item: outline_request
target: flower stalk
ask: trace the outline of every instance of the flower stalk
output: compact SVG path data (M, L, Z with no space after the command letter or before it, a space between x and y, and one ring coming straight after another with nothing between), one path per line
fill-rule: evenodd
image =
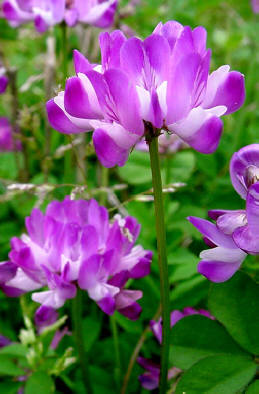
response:
M82 292L79 288L76 297L72 301L72 309L73 329L73 333L76 345L78 355L78 359L82 373L82 378L86 393L91 394L93 393L90 381L88 358L85 352L82 324Z
M160 393L165 393L167 388L168 361L169 353L170 325L170 314L169 291L168 271L166 247L166 237L164 211L162 189L162 184L160 166L158 147L158 133L151 135L147 135L147 140L149 145L150 161L151 165L155 212L156 230L157 240L158 260L160 276L161 305L163 322L162 335L161 362L159 390L160 388ZM155 132L154 128L151 132Z

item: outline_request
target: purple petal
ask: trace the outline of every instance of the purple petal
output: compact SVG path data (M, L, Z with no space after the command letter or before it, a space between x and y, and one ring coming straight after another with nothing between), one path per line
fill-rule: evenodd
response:
M227 110L225 115L232 113L236 111L243 105L245 98L245 93L244 76L240 73L236 71L229 72L229 66L222 66L214 72L209 76L206 95L203 104L202 103L203 108L210 108L222 105L226 106Z
M115 302L114 297L110 296L108 296L98 301L98 305L106 314L111 315L114 313L115 309Z
M243 226L247 223L245 211L231 211L222 215L218 218L216 223L219 230L223 232L225 234L232 235L232 234L236 228Z
M114 167L115 165L122 166L127 162L128 156L130 152L130 148L126 148L120 147L117 143L116 135L119 135L120 139L120 133L125 136L126 141L130 139L132 135L130 132L127 136L127 131L117 124L104 124L104 129L95 129L93 136L93 141L96 153L102 165L108 168ZM114 135L111 136L111 131Z
M105 71L109 68L119 68L120 66L120 51L121 47L126 40L126 38L123 33L119 30L114 31L110 33L106 32L101 33L99 36L100 50L101 48L102 66Z
M168 126L169 130L174 132L183 140L199 152L209 154L213 152L217 149L221 135L223 126L222 121L218 117L213 115L213 113L205 113L200 106L193 109L190 113L187 118L177 123L172 124Z
M100 268L101 260L101 256L99 255L93 255L83 262L82 262L79 273L78 280L79 287L82 289L87 290L90 288L94 287L97 281L97 275Z
M5 75L3 75L1 76L0 74L0 94L3 94L6 90L9 80Z
M215 244L226 248L233 249L237 249L237 248L231 237L231 236L226 235L219 230L216 225L206 220L200 218L194 217L188 217L187 219L207 238Z
M7 262L1 262L0 265L0 285L4 284L14 278L17 270L17 265L9 261L5 261Z
M226 281L232 277L239 268L242 262L238 261L234 263L215 261L210 261L202 260L198 265L198 272L204 276L210 281L218 283Z
M67 134L75 134L87 131L87 129L82 129L77 126L73 123L71 121L66 115L64 111L55 103L54 99L52 99L47 102L46 106L48 118L48 120L52 127L62 133Z
M154 30L153 33L155 34L159 34L165 37L167 40L170 46L171 50L172 51L175 45L177 39L178 39L184 28L181 24L175 21L169 21L164 24L164 25L160 22Z
M75 71L77 74L80 73L86 73L91 70L92 70L92 66L91 64L82 53L77 50L74 50L73 53L73 59Z

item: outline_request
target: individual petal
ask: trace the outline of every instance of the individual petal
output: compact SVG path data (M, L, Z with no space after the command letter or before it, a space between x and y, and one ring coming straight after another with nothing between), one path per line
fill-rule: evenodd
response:
M48 307L44 306L40 306L36 311L34 317L35 325L36 325L39 332L40 332L46 327L54 323L55 323L58 318L58 314L55 309Z
M15 277L18 266L13 263L9 261L5 261L7 262L1 262L0 265L0 285L4 284L9 281L13 278Z
M42 287L42 284L33 280L20 268L18 268L16 274L12 279L5 283L6 286L9 287L17 289L23 292L27 292L32 291L38 289Z
M217 70L215 71L209 76L208 81L206 95L202 104L203 108L210 108L222 105L226 106L227 110L225 115L232 113L236 111L243 105L245 98L245 93L244 76L240 72L234 71L229 72L230 66L222 66Z
M89 9L85 10L81 9L80 16L80 21L86 23L91 24L95 26L103 28L108 27L113 23L114 14L117 6L117 0L108 0L98 3L90 8L86 7ZM88 12L83 12L86 11Z
M108 32L104 32L99 35L99 40L101 52L103 70L107 70L109 68L119 68L120 66L120 51L121 47L126 40L126 38L123 33L119 30L114 31L110 33Z
M243 226L247 223L245 211L238 210L240 211L231 211L222 215L218 218L216 223L219 230L223 232L225 234L232 235L232 234L236 228Z
M119 122L124 128L137 135L142 136L144 131L144 125L141 117L139 111L139 102L137 94L135 87L131 82L127 75L120 70L115 69L111 69L104 73L104 77L107 83L112 99L107 102L107 109L109 109L110 101L113 101L115 108L116 113L110 113L110 120L120 121Z
M142 297L142 291L132 290L125 290L123 289L117 294L115 298L116 304L116 309L122 314L132 320L137 320L140 314L142 309L135 301L136 301Z
M112 315L114 313L115 309L115 298L109 295L103 298L99 301L98 300L98 305L102 310L104 312L109 315Z
M55 103L55 99L52 99L47 102L46 106L48 118L48 120L51 126L55 129L62 133L67 134L75 134L84 132L88 130L88 128L81 128L79 127L71 121L65 112Z
M237 249L237 248L234 242L231 237L232 236L226 235L219 230L216 225L206 220L200 218L194 217L188 217L187 219L207 238L215 244L222 247L230 249Z
M90 119L102 118L100 112L100 108L96 94L92 85L88 77L83 73L78 77L72 77L67 79L64 97L64 106L66 111L70 115L77 118Z
M206 76L206 71L204 74L203 70L207 70L207 62L205 67L204 61L198 53L190 53L182 58L173 68L169 76L167 91L167 108L168 108L166 120L167 125L177 122L186 117L199 97L205 88ZM196 83L198 76L200 79L200 85ZM199 88L199 94L197 97L197 91Z
M224 282L231 278L239 268L242 262L239 261L231 263L226 262L222 261L223 262L217 261L211 261L202 260L198 265L198 272L204 276L209 280L213 282L219 283Z
M31 211L31 215L25 219L26 228L31 239L40 246L43 246L44 242L44 215L39 209L35 208Z
M160 319L157 321L151 320L150 323L150 327L152 332L160 344L162 343L162 318L158 318Z
M192 109L188 116L184 120L168 125L168 129L173 132L177 134L180 138L199 152L208 154L213 152L217 149L222 132L223 124L221 120L211 112L204 110L200 107ZM224 113L225 107L219 110L219 113Z
M30 10L23 9L20 7L16 0L5 0L2 5L2 10L5 17L11 24L11 25L15 27L22 23L33 20L33 13L31 12L27 12Z
M252 144L246 146L242 148L237 152L233 154L230 164L230 174L232 183L235 189L240 195L240 196L246 200L247 190L251 185L259 180L259 144Z
M95 287L98 280L97 275L100 268L101 262L101 256L96 254L91 256L86 260L82 262L79 272L78 279L78 283L80 288L85 290L89 290L91 288Z
M78 16L79 16L77 11L74 7L74 9L69 9L65 11L64 19L67 25L71 27L75 26L78 20Z
M127 160L130 152L130 149L134 146L138 139L138 136L131 133L118 124L114 123L112 124L103 124L103 128L99 128L94 131L93 137L93 141L96 153L101 163L106 167L110 168L116 165L123 166Z
M199 26L195 28L192 33L193 37L194 45L196 51L202 55L204 55L206 51L206 44L207 36L207 32L205 28L201 26Z
M153 86L154 88L159 85L168 78L168 70L170 66L170 47L167 40L164 37L157 34L152 34L144 40L143 45L145 52L144 66L145 76L146 81L149 86ZM148 59L148 65L147 62L146 56Z
M170 46L171 51L173 50L177 39L178 39L184 28L181 24L175 21L169 21L164 24L164 26L161 21L156 27L153 32L155 34L159 34L166 38Z
M87 73L88 71L92 70L93 66L91 64L82 53L77 50L74 50L73 53L73 59L75 71L77 74L80 73Z

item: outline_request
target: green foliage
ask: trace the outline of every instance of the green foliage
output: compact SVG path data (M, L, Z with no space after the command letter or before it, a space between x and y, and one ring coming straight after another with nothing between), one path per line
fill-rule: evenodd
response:
M55 392L54 389L53 381L52 380L48 374L40 371L33 373L28 379L25 385L25 394L33 394L37 393L38 394L50 394Z
M249 359L242 357L230 355L217 355L205 358L195 364L185 373L177 386L176 394L181 394L185 392L189 394L197 394L201 393L214 394L235 394L244 388L252 379L256 371L256 365Z
M259 306L258 302L259 296L259 286L250 277L239 271L231 280L222 284L216 284L212 286L209 299L209 305L211 312L226 328L232 337L245 349L251 353L257 355L259 354Z
M208 356L219 355L241 355L245 356L247 355L233 340L219 323L206 317L199 315L192 315L180 320L173 328L171 335L171 356L170 358L171 364L182 369L188 369L196 362Z

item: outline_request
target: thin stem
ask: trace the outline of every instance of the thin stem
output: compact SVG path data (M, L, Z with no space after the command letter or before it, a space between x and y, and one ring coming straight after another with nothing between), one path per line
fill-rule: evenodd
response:
M149 143L149 149L151 166L154 197L154 201L156 225L158 260L160 275L160 281L161 303L163 324L162 329L162 339L161 358L160 381L159 383L160 393L165 393L167 388L168 361L169 353L170 325L170 314L169 291L168 270L166 248L166 236L164 214L162 189L162 185L160 167L158 148L158 141L157 137L153 137Z
M73 328L73 333L76 344L78 354L78 358L82 374L82 378L86 393L91 394L93 393L90 382L89 374L89 370L88 359L84 349L85 349L84 342L82 326L82 291L79 289L76 297L72 301L72 306Z
M63 79L64 84L65 82L67 77L68 71L68 53L67 42L68 44L67 35L67 26L65 22L64 21L61 25L62 35L62 39L61 37L62 43L61 41L62 59L62 63Z
M110 322L113 339L114 348L115 354L115 378L117 386L120 387L121 375L121 363L120 350L118 334L118 330L115 316L113 315L111 316L110 317Z

